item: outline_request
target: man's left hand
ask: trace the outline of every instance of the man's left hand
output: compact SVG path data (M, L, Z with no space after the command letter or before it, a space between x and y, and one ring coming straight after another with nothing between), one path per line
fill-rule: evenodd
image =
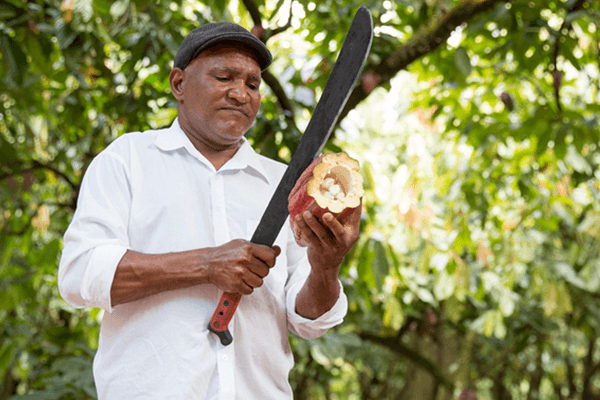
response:
M360 218L362 209L362 200L360 204L343 224L332 214L328 212L324 214L321 218L318 218L309 211L297 216L296 221L300 231L300 236L296 238L297 243L302 246L307 247L308 258L314 272L325 272L326 270L339 269L344 257L358 239L359 235Z

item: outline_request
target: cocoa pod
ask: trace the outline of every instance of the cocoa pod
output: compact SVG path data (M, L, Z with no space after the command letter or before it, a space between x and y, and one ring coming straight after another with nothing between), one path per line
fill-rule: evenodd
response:
M510 94L506 92L502 92L500 95L500 98L501 100L509 111L513 111L514 109L514 104L512 98Z
M361 204L361 199L364 194L362 177L359 172L359 165L358 161L350 157L345 152L335 153L327 153L320 156L305 170L296 183L288 198L288 210L290 214L290 221L295 234L299 235L299 229L295 220L296 216L310 210L316 217L321 217L327 212L331 212L342 224L352 214L353 210Z

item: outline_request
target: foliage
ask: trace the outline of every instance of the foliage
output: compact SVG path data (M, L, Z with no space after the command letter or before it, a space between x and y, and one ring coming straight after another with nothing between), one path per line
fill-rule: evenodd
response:
M345 149L362 162L367 191L364 203L363 236L343 265L342 279L351 304L346 323L316 341L292 338L297 365L290 378L297 398L427 399L468 398L469 392L481 399L600 399L600 254L599 45L600 5L593 0L539 1L462 0L362 1L372 11L377 35L363 76L327 149ZM95 399L90 370L102 314L96 310L73 310L62 301L55 283L62 236L74 210L80 181L91 159L119 134L169 125L177 114L167 81L172 59L185 33L207 21L232 20L256 31L272 50L276 61L264 76L262 112L247 138L266 156L288 161L324 86L357 4L348 0L153 2L142 0L10 0L0 4L0 201L3 207L0 216L0 334L0 398Z

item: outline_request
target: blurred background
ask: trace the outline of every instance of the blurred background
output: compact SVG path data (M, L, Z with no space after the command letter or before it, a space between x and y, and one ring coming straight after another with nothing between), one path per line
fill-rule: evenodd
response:
M167 81L173 58L184 35L205 22L235 21L266 42L276 61L263 75L263 108L247 137L259 152L276 160L289 161L323 89L358 5L368 6L374 17L375 37L364 71L325 150L345 151L361 162L366 191L361 238L344 263L341 278L351 305L345 322L318 340L291 339L297 364L290 377L297 399L406 399L411 400L600 399L600 120L600 2L593 0L422 0L407 1L297 0L164 1L130 0L4 0L0 10L0 399L96 399L91 370L102 313L97 309L73 310L59 297L56 280L63 235L75 209L80 182L91 159L117 137L128 132L169 126L176 115L176 105Z

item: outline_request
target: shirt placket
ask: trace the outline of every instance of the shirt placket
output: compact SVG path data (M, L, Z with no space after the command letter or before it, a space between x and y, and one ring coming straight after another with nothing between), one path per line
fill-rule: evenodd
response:
M223 176L216 173L211 177L211 196L213 227L213 235L216 247L224 244L231 240L227 219ZM235 396L234 371L234 342L228 346L219 345L217 352L217 364L219 380L219 400L233 400ZM235 315L229 325L229 330L233 335ZM219 299L223 292L219 289L218 294Z

